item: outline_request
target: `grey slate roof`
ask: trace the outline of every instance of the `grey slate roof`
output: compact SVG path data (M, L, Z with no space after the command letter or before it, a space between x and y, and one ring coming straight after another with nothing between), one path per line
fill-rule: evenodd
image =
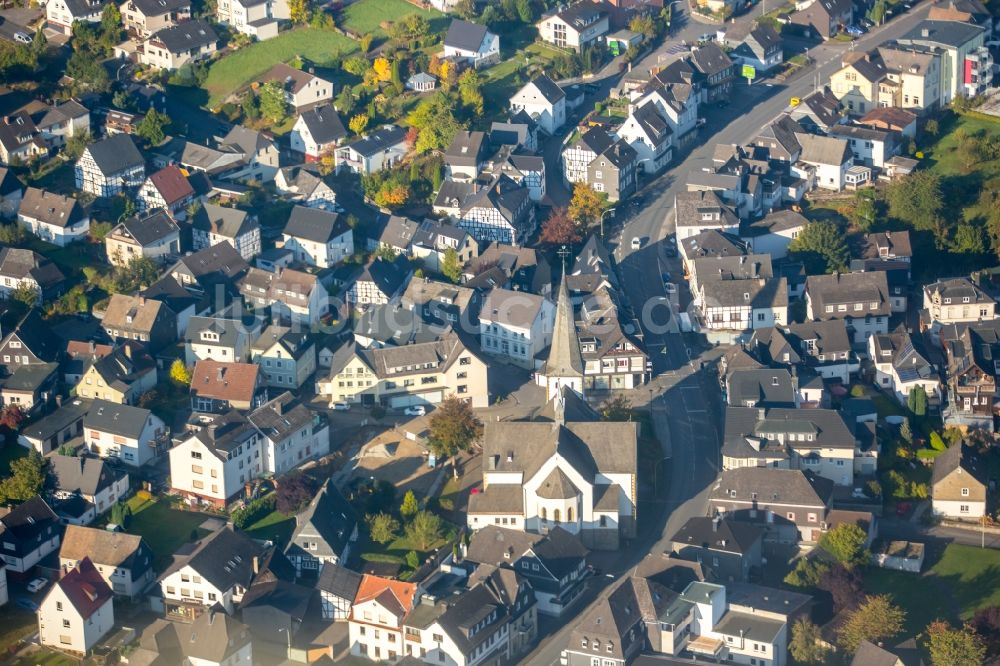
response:
M703 516L696 516L689 519L670 539L676 545L688 545L708 549L740 554L748 552L758 540L762 539L765 530L749 523L722 518L715 518Z
M36 282L43 291L51 288L64 281L65 277L53 261L42 255L31 250L11 247L2 247L0 251L0 276L18 279L30 277Z
M815 353L832 359L832 355L836 354L838 358L843 353L850 353L851 345L845 323L841 320L827 320L829 321L805 322L798 324L790 324L785 330L791 342L796 343L798 352L803 352L803 346L806 341L812 340L815 347Z
M141 434L151 414L150 410L96 399L92 404L84 420L84 427L106 433L137 439Z
M191 5L190 0L131 0L137 9L146 17L163 15L164 14L186 8L190 9Z
M290 555L299 554L320 558L341 557L357 526L358 520L351 506L329 479L306 509L296 516L296 526L285 553ZM315 548L304 549L302 544L307 541L316 544Z
M784 457L786 446L800 451L810 449L855 449L855 439L852 429L847 426L839 412L826 409L806 409L735 407L730 406L725 409L725 430L723 446L724 455L736 457L755 458L764 448L774 452L767 454ZM785 446L780 442L778 437L785 437ZM797 437L793 440L789 439L790 434Z
M732 234L714 229L710 229L688 237L680 241L685 257L690 260L701 257L729 256L746 255L747 251L746 245L739 237Z
M953 48L962 46L984 32L984 28L972 24L953 21L924 20L897 41L904 43L910 43L940 45Z
M235 239L259 227L256 216L237 208L221 206L205 202L199 209L192 221L193 228L217 234L227 238Z
M807 472L797 470L761 467L746 467L725 471L710 492L711 501L725 502L734 501L746 503L758 500L762 503L776 502L801 506L826 506L832 495L834 482Z
M94 458L84 458L56 455L49 458L51 477L57 490L65 492L78 492L83 495L94 496L127 475L124 472L114 469L102 459Z
M717 192L710 190L705 191L681 192L675 196L675 205L677 226L711 227L716 226L736 227L739 223L739 219L731 207L723 202ZM701 214L708 214L718 215L720 219L703 220ZM704 172L692 172L691 175Z
M889 651L864 639L860 644L851 662L851 666L896 666L903 663L901 659Z
M699 285L703 295L703 301L706 307L739 307L748 306L752 308L784 307L788 305L788 291L786 278L732 280L710 281Z
M979 458L974 447L967 446L963 443L958 443L951 446L943 453L935 459L931 480L932 496L934 495L933 487L960 468L963 473L967 474L980 483L985 485L987 478L987 470L985 462Z
M244 533L227 526L198 541L190 555L175 557L174 562L161 576L161 580L170 574L188 565L215 588L222 591L228 590L237 585L248 589L255 576L253 558L263 556L268 550L251 539Z
M891 308L886 272L865 272L841 274L808 276L806 283L806 293L811 302L814 318L822 320L870 315L877 316L889 316ZM837 312L837 308L830 314L825 311L826 305L848 304L848 309L844 312ZM855 313L853 303L864 303L864 309ZM871 310L871 303L876 303L876 308Z
M96 163L98 167L105 176L109 176L137 166L144 166L145 160L129 134L116 134L88 146L87 150Z
M967 278L961 276L960 278L944 279L924 286L925 293L938 296L945 302L950 298L952 303L963 303L967 297L971 304L977 304L996 303L993 298Z
M723 72L733 65L732 61L721 47L717 44L713 42L700 46L691 52L691 59L694 65L699 72L706 76L711 76Z
M86 217L82 208L74 198L57 194L33 187L29 187L24 193L18 214L52 225L60 227L72 226Z
M565 92L550 78L546 75L542 74L531 81L529 85L534 85L539 92L550 104L554 104L565 98Z
M53 412L30 424L22 427L22 435L33 440L46 440L70 426L88 413L91 403L89 399L75 398L67 401Z
M283 231L285 235L324 244L329 242L345 233L350 229L345 218L334 212L297 205L293 208L288 221Z
M356 595L362 579L362 575L345 567L328 563L323 566L316 584L317 589L328 592L341 598L353 601Z
M741 368L730 372L726 379L728 403L734 406L787 407L795 407L795 389L790 372L783 368L765 368L761 369Z
M802 147L800 158L802 162L838 166L853 160L853 154L847 141L839 138L800 133L797 137Z
M345 138L347 134L341 119L332 105L327 104L302 112L301 117L314 141L319 144L335 142Z
M703 283L719 280L744 280L760 278L773 278L773 271L770 254L751 254L749 255L704 257L695 259L690 263L691 269L696 275L699 283Z
M218 42L218 36L210 24L202 19L194 19L161 30L155 33L150 37L150 41L157 41L161 43L172 53L176 54L201 48Z
M240 336L249 334L242 321L231 319L226 317L192 316L189 321L185 336L185 341L191 344L207 344L219 347L235 348ZM204 331L211 331L218 335L218 340L203 341L200 334Z
M577 334L573 309L569 296L566 276L564 275L558 293L556 305L556 313L549 356L544 367L544 374L548 377L583 377L585 368L581 354L578 334Z
M404 142L407 130L398 126L394 125L380 128L371 132L364 137L350 144L352 149L359 154L365 157L369 157Z
M463 50L477 52L479 49L488 32L485 26L459 19L452 19L451 23L444 39L445 46Z

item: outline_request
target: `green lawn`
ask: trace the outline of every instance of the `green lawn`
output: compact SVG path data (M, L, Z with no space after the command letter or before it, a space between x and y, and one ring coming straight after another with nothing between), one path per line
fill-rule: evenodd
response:
M276 63L291 61L297 54L321 67L333 61L338 54L350 53L357 49L356 42L338 33L305 27L284 32L275 38L253 44L224 57L212 64L204 86L208 94L208 107L213 107L221 103L233 92L267 71Z
M15 606L12 599L3 612L3 622L0 628L0 653L5 653L10 648L37 630L37 619L35 614L27 610Z
M77 660L56 652L41 648L12 662L10 666L77 666L80 662Z
M413 14L421 14L428 20L430 27L429 34L434 34L446 30L449 23L448 17L433 8L422 9L404 0L360 0L351 4L343 11L340 23L344 28L360 34L372 33L376 36L386 36L380 25L386 21L398 21L406 16Z
M865 576L864 587L869 594L890 593L897 603L908 611L906 632L911 635L920 632L933 620L940 618L956 622L969 619L980 607L1000 604L1000 589L994 584L1000 574L1000 551L950 544L936 563L918 578L912 574L872 568Z
M247 527L245 531L250 536L257 539L264 539L273 541L282 545L287 544L296 526L295 517L282 514L276 510Z
M486 108L492 110L495 117L506 117L510 97L530 78L526 71L527 66L536 65L543 67L559 54L559 50L538 41L529 43L515 51L508 52L508 45L504 44L503 60L498 64L483 71L483 91Z
M182 545L192 540L192 532L197 532L198 539L207 533L197 527L209 517L204 514L175 509L168 502L155 500L143 501L138 496L134 496L127 501L133 513L127 532L142 536L153 551L156 558L155 566L158 571L169 565L173 553Z
M966 173L966 169L958 149L958 140L955 134L959 128L971 135L980 133L984 136L1000 137L1000 123L973 117L945 114L939 122L940 132L937 142L924 151L932 162L931 170L938 172L945 177ZM1000 175L1000 159L978 162L973 168L974 172L981 174L984 181Z

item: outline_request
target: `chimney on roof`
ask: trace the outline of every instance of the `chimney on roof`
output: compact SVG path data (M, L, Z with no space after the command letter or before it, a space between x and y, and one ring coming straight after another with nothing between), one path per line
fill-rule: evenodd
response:
M146 301L145 297L140 295L138 299L138 302L140 306L144 306Z
M210 439L215 441L218 428L218 424L213 422L213 423L209 424L207 428L208 434Z
M260 572L260 560L258 555L254 555L252 559L252 567L254 575L258 575Z
M717 515L712 518L712 532L718 532L719 526L721 522L721 516Z
M96 346L95 341L91 340L89 342L89 351L92 355L96 353Z

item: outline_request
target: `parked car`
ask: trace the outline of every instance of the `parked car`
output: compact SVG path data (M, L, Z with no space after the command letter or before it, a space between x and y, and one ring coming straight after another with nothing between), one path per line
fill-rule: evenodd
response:
M631 249L640 249L642 245L642 239L639 237L633 237L631 241Z
M15 601L15 605L20 608L24 609L31 612L37 612L39 608L38 604L31 600L26 598L16 598Z
M407 407L404 411L404 415L415 416L422 416L426 414L426 407L418 405Z
M22 31L19 31L14 33L14 38L17 42L28 45L32 44L33 40L33 37Z
M849 34L854 36L858 36L863 35L865 31L861 27L854 25L850 25L845 28L845 32Z
M349 403L343 402L336 402L331 405L332 409L336 411L349 411L350 407Z
M49 581L45 578L40 577L32 580L27 584L26 589L32 593L36 593L47 585Z

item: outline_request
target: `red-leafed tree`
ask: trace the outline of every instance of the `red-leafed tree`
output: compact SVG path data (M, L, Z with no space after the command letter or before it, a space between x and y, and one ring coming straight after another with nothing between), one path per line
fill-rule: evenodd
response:
M16 431L24 421L26 417L25 413L19 405L15 404L11 404L3 408L0 412L0 426L11 431Z
M549 217L543 225L540 236L540 242L553 245L566 245L578 242L582 239L579 227L569 216L566 208L554 208Z

